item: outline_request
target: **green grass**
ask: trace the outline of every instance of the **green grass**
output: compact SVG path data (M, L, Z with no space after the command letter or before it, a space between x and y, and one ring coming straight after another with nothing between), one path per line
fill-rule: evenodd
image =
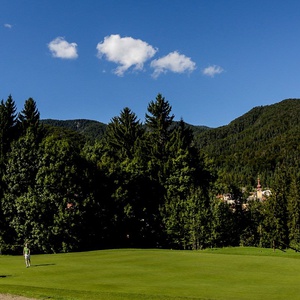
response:
M255 299L300 299L300 254L291 251L283 252L278 250L274 253L271 249L249 248L225 248L200 251L151 250L127 249L94 251L90 252L46 255L32 255L32 264L31 268L25 268L23 256L0 256L0 293L6 293L42 299L115 300L139 300L150 299L159 300L228 299L232 300Z

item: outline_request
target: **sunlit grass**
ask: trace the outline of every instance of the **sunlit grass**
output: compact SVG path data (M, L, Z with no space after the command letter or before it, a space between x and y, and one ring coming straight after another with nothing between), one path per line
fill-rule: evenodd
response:
M43 255L32 255L32 267L26 269L23 256L0 256L0 293L6 293L17 294L42 299L105 299L109 300L132 299L236 299L299 299L300 291L299 279L300 275L300 254L291 251L285 252L278 250L274 253L272 249L249 248L226 248L222 249L209 249L202 251L147 250L131 249L107 250L78 253Z

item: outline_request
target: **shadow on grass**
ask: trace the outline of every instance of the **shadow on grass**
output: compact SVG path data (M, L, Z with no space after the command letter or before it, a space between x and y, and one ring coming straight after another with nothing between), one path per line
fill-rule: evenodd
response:
M31 265L31 267L44 267L56 265L54 263L50 263L48 264L41 264Z
M11 277L13 275L0 275L0 279L1 278Z

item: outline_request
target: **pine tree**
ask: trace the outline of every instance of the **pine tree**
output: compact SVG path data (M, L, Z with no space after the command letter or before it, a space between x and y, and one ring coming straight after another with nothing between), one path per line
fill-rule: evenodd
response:
M163 219L168 240L169 246L181 249L194 249L194 250L206 247L210 241L210 230L209 205L206 197L200 188L194 189L191 188L189 193L183 198L176 194L171 198L168 198L164 206Z
M5 187L3 183L3 177L5 169L5 163L7 159L7 154L10 150L11 144L15 139L17 134L16 127L17 122L16 115L16 108L15 103L11 95L10 95L5 103L4 103L3 99L0 104L0 201L2 198ZM1 213L1 204L0 206L0 215Z
M299 178L298 178L294 175L291 182L289 196L288 194L287 200L288 198L288 224L289 234L290 246L295 249L300 250L300 191L299 187L300 185Z
M3 179L5 173L6 165L8 158L8 154L11 148L11 145L16 138L17 134L16 125L17 121L16 114L16 108L15 103L10 94L6 102L2 100L0 104L0 251L2 247L4 251L7 247L6 242L10 235L9 231L9 227L5 219L2 206L4 201L3 197L6 190L6 185Z
M119 117L114 117L108 125L106 132L106 140L112 152L119 156L130 158L132 158L134 154L134 151L137 140L142 136L143 132L142 126L136 115L126 106L121 112Z
M9 151L11 142L13 141L16 136L16 126L17 122L16 113L16 108L14 100L13 100L11 95L10 95L5 103L2 99L0 106L0 148L1 146L0 154L0 160L3 159L7 152Z
M277 169L274 176L274 181L273 185L272 194L267 200L264 206L264 220L262 224L262 245L267 247L271 247L275 250L277 248L285 248L289 245L288 237L288 233L287 220L288 216L287 209L287 197L288 177L286 171L284 167Z
M166 147L169 139L170 133L170 128L172 124L174 117L171 113L172 108L169 103L161 94L157 94L156 101L151 101L148 106L148 110L149 114L146 114L146 126L150 133L150 141L152 153L153 157L161 161L165 161L168 155Z
M22 133L24 134L29 130L32 132L37 139L41 136L38 135L41 133L40 122L40 114L36 106L36 102L31 98L29 98L29 99L25 101L24 108L18 116L19 122L19 126Z

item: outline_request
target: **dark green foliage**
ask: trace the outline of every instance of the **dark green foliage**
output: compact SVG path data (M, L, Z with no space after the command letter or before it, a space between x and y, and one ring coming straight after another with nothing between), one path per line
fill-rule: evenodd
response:
M139 138L141 138L144 132L141 123L137 120L137 116L128 108L126 106L121 112L119 117L114 117L108 125L107 128L105 137L108 145L108 149L111 149L116 155L121 156L125 158L132 158L135 152L136 144Z
M66 139L75 144L77 147L82 148L88 140L84 136L76 131L63 127L58 127L45 124L44 125L44 136L52 136L58 139Z
M16 128L15 128L17 121L16 111L16 107L11 95L10 95L5 103L2 99L0 106L0 155L1 159L0 160L3 161L4 157L9 150L10 146L10 144L16 137Z
M289 237L290 243L292 248L294 248L300 251L300 180L299 176L292 174L292 176L290 188L290 192L287 199L288 203L288 219Z
M208 224L209 204L208 194L209 184L209 177L204 168L204 162L193 142L193 134L190 128L181 120L170 134L170 138L168 144L168 149L169 153L168 157L165 187L166 192L164 204L162 210L163 221L168 238L173 247L187 249L196 249L205 247L208 243L209 228Z
M87 139L92 140L96 140L94 139L100 140L103 136L106 130L107 125L103 123L96 121L88 120L84 119L68 120L64 121L60 120L45 119L40 121L42 122L40 123L54 127L66 128L79 133L87 138Z
M2 199L2 211L6 226L9 228L7 232L9 234L4 234L4 242L20 245L26 239L29 233L31 224L27 214L28 209L35 206L35 201L30 197L34 191L36 174L38 170L38 159L37 155L38 149L35 138L32 132L28 131L26 135L21 137L16 141L12 143L11 150L8 154L8 158L5 164L5 170L3 178L4 184L5 184L4 195Z
M113 247L169 247L181 249L198 249L209 247L244 245L300 249L299 158L299 126L300 100L290 99L271 106L257 107L225 126L214 129L186 124L183 120L175 123L171 104L159 93L155 100L149 103L144 125L127 106L107 126L99 122L86 120L57 121L53 120L41 120L34 100L29 97L17 119L16 108L11 96L0 104L0 134L1 142L0 165L0 249L5 252L18 252L23 242L28 241L36 252L62 252ZM263 184L270 187L272 194L262 201L248 200L259 176ZM229 205L218 196L229 192L235 201Z
M186 192L184 198L177 193L171 197L168 196L164 205L163 218L168 241L170 246L174 248L185 249L201 249L211 245L210 236L210 211L208 201L202 190L200 188Z
M263 106L254 108L246 114L231 122L229 125L214 129L208 130L197 135L196 141L201 151L213 158L216 167L224 172L227 176L231 175L234 183L239 186L254 185L258 174L266 186L270 185L274 173L277 166L284 164L298 170L300 162L299 156L300 148L300 119L299 115L300 107L300 100L296 99L289 99L276 104L268 106Z
M264 205L266 204L256 200L252 200L248 202L247 208L244 212L244 226L241 233L240 238L240 244L243 246L262 246L262 223L264 220Z
M146 124L148 131L149 148L153 159L157 160L158 164L162 164L167 160L168 153L167 152L167 144L169 139L171 127L174 117L174 115L170 115L172 107L170 105L161 94L158 94L155 101L150 102L147 109L149 114L146 114ZM161 165L159 172L163 172Z
M262 234L262 238L261 242L263 246L276 248L274 247L284 248L289 245L288 230L288 225L287 194L288 196L287 188L289 185L289 179L286 172L285 168L277 168L275 174L274 173L273 191L272 195L265 202L263 206L263 211Z
M236 227L237 225L235 221L235 216L232 210L229 205L221 201L216 200L212 201L211 208L212 217L210 238L211 246L216 247L235 246L239 244L239 237L236 233Z
M5 164L7 160L7 154L10 150L11 144L16 138L17 136L16 123L17 125L16 107L11 95L10 95L5 103L2 99L0 106L0 200L3 196L4 186L2 178L4 174L5 170ZM0 218L1 216L1 210L0 212Z
M121 111L120 117L114 117L108 126L105 138L105 152L101 159L99 166L110 180L111 196L113 203L113 218L112 222L115 228L113 237L118 246L125 246L134 245L144 246L148 245L155 246L159 239L157 232L159 224L159 210L160 197L158 196L162 188L157 179L157 174L153 172L151 162L149 165L149 154L151 151L146 145L146 140L145 131L133 112L128 107Z
M40 137L39 136L40 130L40 114L36 106L36 102L31 98L29 98L29 99L25 101L24 108L18 116L19 122L20 127L22 134L26 134L27 130L32 131L36 138Z

